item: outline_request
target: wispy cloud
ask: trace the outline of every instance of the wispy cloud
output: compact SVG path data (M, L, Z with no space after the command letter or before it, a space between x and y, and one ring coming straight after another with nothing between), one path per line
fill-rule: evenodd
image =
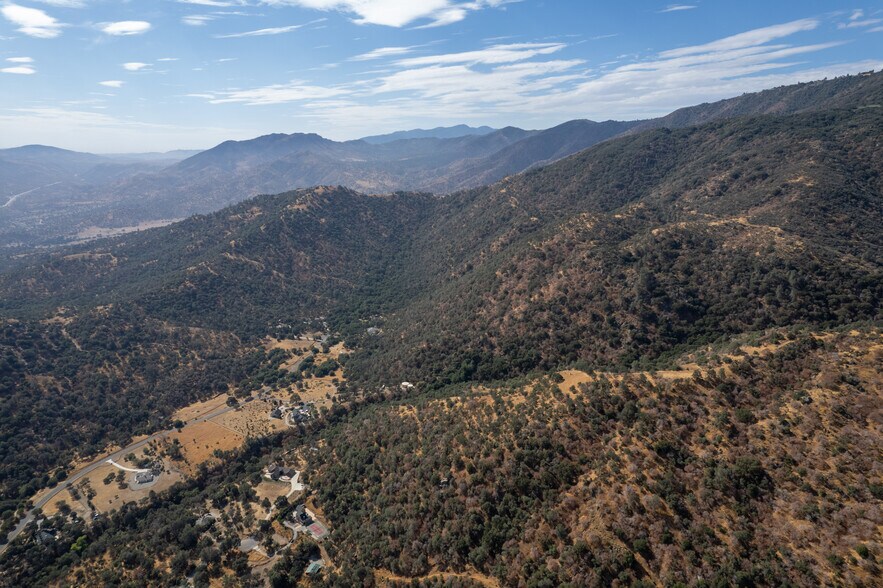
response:
M251 105L262 105L325 99L347 94L351 91L346 88L329 88L311 85L301 81L293 81L286 84L279 84L248 90L234 90L224 91L208 94L210 102L215 104L240 103Z
M337 11L354 15L353 23L380 25L392 27L403 27L415 22L430 20L424 27L441 26L461 21L471 12L489 8L499 7L519 0L472 0L468 2L462 2L455 0L407 0L403 1L389 0L263 0L262 3L273 6L296 6L325 11Z
M185 4L214 7L224 7L243 6L247 5L247 2L234 0L177 0L178 3Z
M366 61L399 56L408 54L413 52L416 47L382 47L370 51L350 58L350 61Z
M99 85L106 87L115 88L121 88L124 84L124 82L119 80L108 80L99 82Z
M9 57L5 61L16 65L0 68L0 73L20 75L32 75L36 73L36 70L33 66L34 60L30 57Z
M657 12L662 13L678 12L681 11L696 9L697 7L696 5L680 4L671 4L666 7L657 11Z
M141 62L128 62L122 64L122 67L128 71L136 72L150 67L150 64Z
M113 36L128 36L144 34L149 31L152 27L151 23L144 21L118 21L120 22L103 23L100 28L106 34Z
M36 73L36 71L33 67L29 66L11 66L13 67L0 68L0 73L12 74L25 75L31 75Z
M850 16L847 22L838 23L838 28L843 29L847 29L871 27L880 23L883 22L883 19L877 18L866 18L864 10L854 10Z
M181 18L181 22L186 25L191 26L204 26L210 22L216 19L218 17L211 15L188 15Z
M266 28L238 33L215 35L215 38L224 39L277 35L292 32L310 25L325 21L326 19L322 18L303 24Z

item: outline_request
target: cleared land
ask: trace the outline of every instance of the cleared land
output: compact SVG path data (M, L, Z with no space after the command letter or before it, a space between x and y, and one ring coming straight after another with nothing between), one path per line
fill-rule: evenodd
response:
M273 409L273 405L268 401L256 400L245 404L239 409L220 416L210 421L235 432L244 438L262 436L286 429L282 419L270 419L269 414Z

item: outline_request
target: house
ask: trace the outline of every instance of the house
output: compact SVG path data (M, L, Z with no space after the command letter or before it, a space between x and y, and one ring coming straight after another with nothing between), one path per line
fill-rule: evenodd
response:
M135 482L138 484L147 484L153 482L155 478L154 474L151 470L151 472L140 472L135 475Z
M282 414L281 410L277 407L272 410L270 414L270 417L274 419L280 419L282 418Z
M201 530L206 529L214 525L216 521L215 517L210 513L206 513L199 518L196 522L196 528Z
M316 574L320 572L325 566L324 560L319 559L317 560L311 561L306 569L305 573L311 576Z
M272 464L266 468L266 472L272 480L277 481L282 480L286 481L291 479L296 473L293 469L275 464Z
M312 519L307 512L304 504L299 504L295 509L294 515L295 521L301 524L301 525L308 526L313 523Z
M40 544L44 544L56 540L56 535L48 530L39 530L36 535L36 541Z
M367 334L370 336L376 336L381 334L381 329L377 327L371 327L367 329Z

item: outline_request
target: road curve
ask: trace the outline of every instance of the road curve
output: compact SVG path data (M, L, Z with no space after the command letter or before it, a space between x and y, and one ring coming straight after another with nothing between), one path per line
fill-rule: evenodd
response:
M7 543L0 547L0 557L4 554L9 544L13 542L18 536L35 517L34 512L47 504L61 492L102 466L107 465L107 461L121 459L129 453L137 450L154 441L164 438L177 430L169 429L154 434L108 455L104 455L72 474L35 503L33 508L28 511L18 524L7 536ZM224 405L186 422L184 426L201 423L235 410L236 406L230 406Z

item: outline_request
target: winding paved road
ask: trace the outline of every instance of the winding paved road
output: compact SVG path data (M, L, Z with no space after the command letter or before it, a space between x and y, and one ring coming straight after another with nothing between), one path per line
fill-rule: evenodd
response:
M4 208L8 207L21 197L46 188L57 185L63 183L60 181L54 183L28 190L24 192L10 196L8 201L1 206Z
M102 466L108 465L108 460L122 460L124 456L139 449L152 442L164 438L177 430L169 429L154 434L115 452L101 457L72 474L35 503L33 508L25 515L7 537L7 544L0 546L0 557L4 554L9 544L16 539L29 523L33 521L35 510L41 508L47 504L61 492ZM185 426L208 421L236 409L236 407L224 405L208 412L185 423Z

